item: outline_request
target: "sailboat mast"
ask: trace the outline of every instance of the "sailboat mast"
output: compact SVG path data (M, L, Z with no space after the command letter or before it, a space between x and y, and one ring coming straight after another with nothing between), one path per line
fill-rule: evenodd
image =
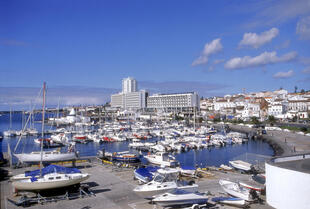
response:
M40 176L42 176L42 170L43 162L42 164L43 158L43 145L44 133L44 129L45 113L45 96L46 88L46 84L44 81L43 86L43 97L42 112L42 128L41 130L42 134L42 138L40 143L41 147L41 153L40 168Z

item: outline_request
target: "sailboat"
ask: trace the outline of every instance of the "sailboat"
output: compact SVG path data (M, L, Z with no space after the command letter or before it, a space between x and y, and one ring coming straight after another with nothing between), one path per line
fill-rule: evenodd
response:
M10 126L9 130L3 132L3 135L6 137L12 137L16 135L16 131L12 130L12 111L10 108Z
M42 148L40 152L37 151L29 153L14 154L18 159L20 163L40 163L38 162L46 163L75 160L78 158L78 155L74 148L74 145L70 145L67 152L66 153L60 152L60 150L47 151L43 151L43 145L41 142L41 148ZM43 108L42 117L42 140L44 137L44 124L45 112L45 108ZM44 82L43 91L43 106L45 106L45 84ZM20 140L19 140L15 147L14 153L15 152ZM43 142L43 140L40 141Z
M18 180L17 181L13 181L12 184L16 190L31 191L38 191L66 187L77 184L89 178L89 174L85 173L85 174L73 172L73 173L55 171L55 172L45 174L47 173L42 172L42 166L43 158L44 154L49 155L47 153L43 153L43 141L41 141L41 149L40 156L41 154L40 165L40 175L39 177L33 176L31 178ZM44 128L45 106L45 83L44 81L43 88L43 100L42 123L42 138L44 135ZM56 154L51 154L51 156L52 156Z

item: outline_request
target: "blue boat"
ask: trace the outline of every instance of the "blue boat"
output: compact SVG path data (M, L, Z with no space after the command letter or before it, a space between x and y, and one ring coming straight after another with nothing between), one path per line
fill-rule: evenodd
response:
M145 183L146 183L152 180L154 176L154 173L160 168L157 166L149 166L145 167L141 167L135 170L134 172L135 178Z
M111 157L112 157L113 162L114 161L118 161L132 163L138 162L140 161L139 156L135 155L137 154L132 154L127 151L124 152L114 152Z

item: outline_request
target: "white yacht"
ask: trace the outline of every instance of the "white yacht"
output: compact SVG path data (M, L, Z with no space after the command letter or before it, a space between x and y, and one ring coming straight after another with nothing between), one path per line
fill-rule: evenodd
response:
M157 153L144 156L145 159L150 163L162 166L175 167L176 167L178 163L174 158L173 156L169 155L168 154L168 153L161 152L157 152Z
M137 186L133 191L142 196L146 198L152 198L156 195L176 189L180 189L185 190L191 192L196 192L198 189L198 185L193 182L181 181L177 180L178 178L179 173L177 169L166 168L164 169L160 169L157 171L158 173L151 182L145 184L140 186Z

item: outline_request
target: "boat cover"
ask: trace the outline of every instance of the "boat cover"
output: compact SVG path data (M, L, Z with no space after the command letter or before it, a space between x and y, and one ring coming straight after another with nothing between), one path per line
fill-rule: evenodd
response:
M75 168L69 168L61 166L55 165L50 165L48 166L43 168L42 171L42 176L46 175L47 174L56 172L59 173L63 173L67 174L72 173L81 173L79 169ZM39 176L40 174L40 169L36 169L38 170L31 171L27 171L25 172L25 176L33 176L31 177Z
M146 167L141 167L137 169L136 170L135 172L145 177L149 177L147 178L152 179L153 175L152 176L152 172L156 172L159 168L160 167L154 166L156 167L150 166Z

